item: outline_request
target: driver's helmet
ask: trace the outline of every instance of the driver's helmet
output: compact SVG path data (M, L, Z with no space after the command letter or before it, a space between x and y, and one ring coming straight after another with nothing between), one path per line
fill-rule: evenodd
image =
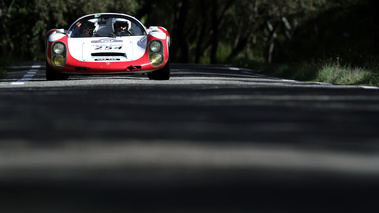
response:
M115 29L117 29L128 30L128 26L129 27L127 22L126 22L119 21L115 22Z
M82 33L82 34L86 36L91 36L89 37L93 36L93 32L95 28L95 27L94 23L88 21L84 23L83 23L81 27Z
M130 30L130 25L128 20L121 18L115 18L113 22L114 32L128 32L129 28Z

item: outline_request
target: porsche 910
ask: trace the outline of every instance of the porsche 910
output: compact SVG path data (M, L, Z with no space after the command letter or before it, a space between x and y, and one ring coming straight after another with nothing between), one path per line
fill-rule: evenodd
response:
M109 13L102 13L83 16L75 21L68 30L62 29L52 29L47 33L46 46L46 80L67 80L69 75L78 74L112 74L135 73L147 73L148 78L152 80L168 80L170 77L169 48L170 38L168 31L163 27L154 26L147 28L138 20L131 16L125 14Z

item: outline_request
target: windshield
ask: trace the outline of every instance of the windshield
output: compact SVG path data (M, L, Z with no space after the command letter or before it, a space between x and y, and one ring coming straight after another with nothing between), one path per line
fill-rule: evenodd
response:
M137 36L146 35L146 32L144 28L138 21L131 17L123 15L111 14L100 14L98 15L94 15L86 16L76 21L70 28L68 32L70 37L74 38L83 37L107 37L130 36Z

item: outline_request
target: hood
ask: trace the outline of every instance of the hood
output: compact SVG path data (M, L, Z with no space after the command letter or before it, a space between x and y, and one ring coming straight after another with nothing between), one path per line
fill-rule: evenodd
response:
M123 36L125 37L107 38L101 38L97 37L87 38L68 38L68 49L71 55L76 59L80 61L93 62L116 61L131 61L136 60L142 57L146 51L147 41L146 36Z

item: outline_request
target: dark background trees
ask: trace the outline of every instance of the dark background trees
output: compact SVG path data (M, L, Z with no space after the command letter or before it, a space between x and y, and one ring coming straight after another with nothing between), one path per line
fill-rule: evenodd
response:
M53 28L67 28L80 16L91 13L108 12L117 12L130 14L141 20L147 26L157 25L166 27L170 32L172 41L171 50L171 58L172 62L197 63L231 63L237 60L253 60L261 62L315 62L325 60L331 60L338 57L349 63L362 65L375 62L378 51L376 38L379 33L379 27L376 21L378 17L378 2L373 0L290 0L286 1L276 0L215 0L211 1L197 0L174 0L160 1L146 0L140 1L124 0L120 1L112 0L108 1L96 0L3 0L0 4L0 37L1 57L17 57L26 60L42 60L44 56L44 41L46 32Z

